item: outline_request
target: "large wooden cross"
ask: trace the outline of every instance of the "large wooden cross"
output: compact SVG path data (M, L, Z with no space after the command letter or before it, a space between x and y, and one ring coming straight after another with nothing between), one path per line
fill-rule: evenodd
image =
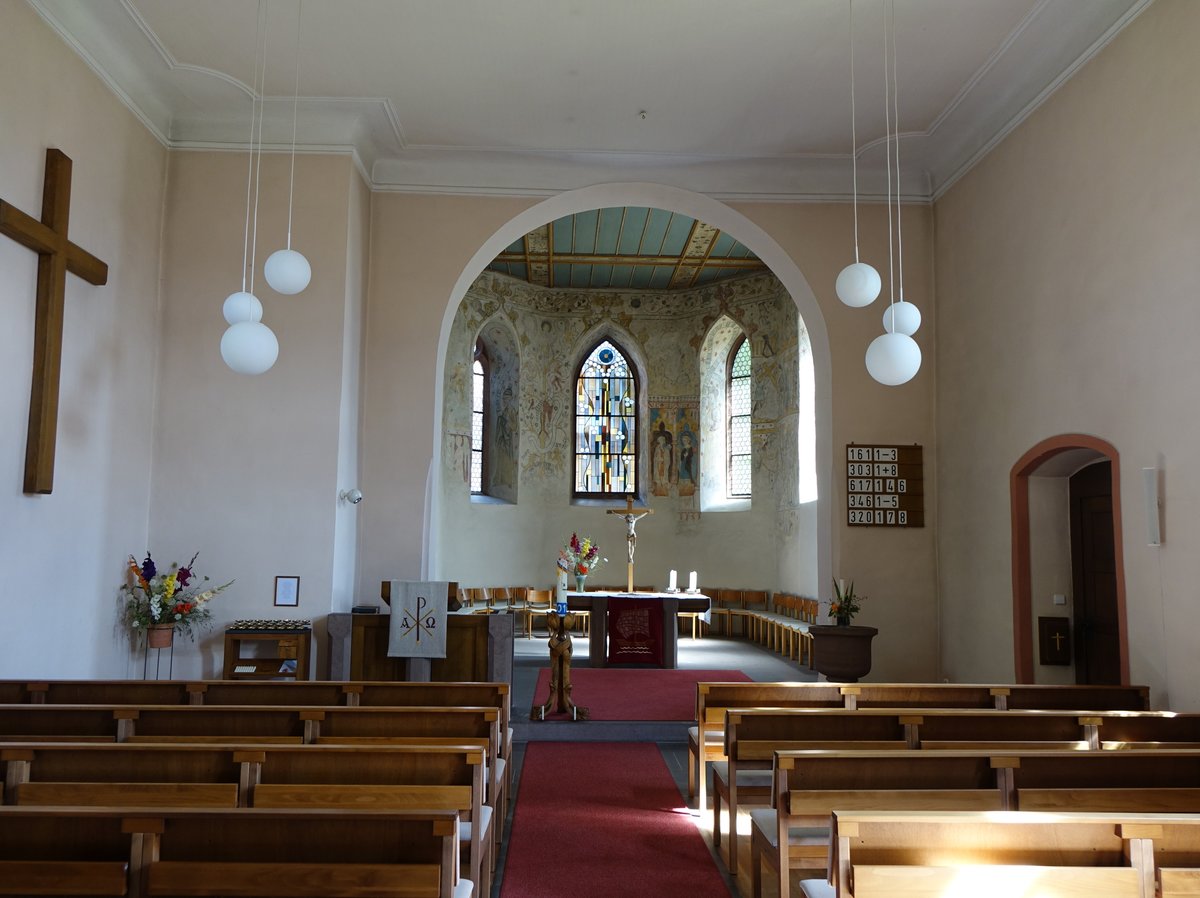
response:
M107 283L108 268L106 264L68 240L68 230L72 164L70 158L57 149L49 148L46 155L41 222L0 199L0 232L39 254L38 268L33 363L25 471L24 493L52 493L66 278L68 271L97 286Z

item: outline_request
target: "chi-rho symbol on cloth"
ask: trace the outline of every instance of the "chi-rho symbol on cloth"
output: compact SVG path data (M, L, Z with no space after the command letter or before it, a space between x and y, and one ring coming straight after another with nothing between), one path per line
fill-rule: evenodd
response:
M393 580L391 584L391 614L388 657L446 658L446 620L449 583L445 581L405 581Z

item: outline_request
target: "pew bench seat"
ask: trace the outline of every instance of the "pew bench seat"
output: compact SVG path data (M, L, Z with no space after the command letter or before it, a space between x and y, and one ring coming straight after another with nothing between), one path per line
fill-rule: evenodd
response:
M16 785L16 805L106 807L128 806L145 807L217 807L238 808L238 783L53 782L26 782Z
M127 894L128 864L116 861L74 861L2 860L0 864L0 895L28 895L121 896Z
M161 861L150 864L147 894L151 896L195 896L234 895L246 898L365 898L369 896L389 896L393 898L439 898L441 870L438 864L294 863L246 862Z

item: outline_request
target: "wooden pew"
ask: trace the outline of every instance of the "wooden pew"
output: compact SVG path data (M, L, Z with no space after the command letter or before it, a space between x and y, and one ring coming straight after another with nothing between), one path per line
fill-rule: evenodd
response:
M252 773L246 753L234 747L211 745L187 745L59 743L14 743L0 746L0 760L6 767L4 802L11 804L182 806L215 805L230 807L247 804Z
M82 705L95 704L171 705L176 704L311 706L495 706L500 712L500 755L505 769L511 762L511 727L510 684L505 682L419 683L380 681L224 681L62 680L0 680L0 705L21 703ZM502 769L501 775L508 786L511 780L509 773Z
M1067 710L1140 710L1148 707L1148 688L1144 686L1020 686L973 684L856 684L842 685L827 683L698 683L696 726L689 730L689 797L699 794L699 808L706 808L705 763L723 759L723 735L718 732L726 709L764 707L830 707L839 704L847 708L887 707L902 708L1052 709Z
M1094 751L1055 751L1011 753L927 750L898 752L828 751L777 751L773 792L774 811L752 812L751 852L756 870L762 857L779 873L781 891L786 889L787 871L796 865L808 867L823 854L819 831L810 833L793 848L788 835L797 826L816 826L818 818L796 820L791 793L803 793L795 799L811 813L813 792L835 790L848 792L914 789L919 790L973 789L999 792L1002 809L1018 809L1021 794L1042 795L1021 790L1063 789L1109 791L1110 799L1118 788L1128 790L1129 810L1151 810L1171 796L1182 804L1182 790L1200 789L1200 751L1159 749L1114 752ZM1146 807L1136 808L1136 791L1147 794ZM860 802L832 807L865 807ZM851 803L852 799L843 795L839 800ZM897 807L884 799L883 807Z
M1007 807L1005 759L997 761L988 751L904 751L818 750L777 751L775 755L772 809L753 810L751 843L752 883L759 881L761 864L765 860L777 874L781 898L788 898L790 869L824 866L829 850L828 813L845 801L861 807L850 793L867 792L867 801L884 801L891 807L908 807L907 800L921 807ZM914 793L908 800L899 795L901 791Z
M724 759L724 715L729 708L776 707L841 707L845 705L840 685L832 683L792 683L702 682L697 684L696 725L688 730L688 799L698 796L698 808L703 811L707 806L707 762Z
M129 871L131 867L131 837L122 830L122 817L119 813L76 810L71 811L0 807L0 895L137 895L129 887Z
M950 750L1019 752L1099 748L1099 717L1059 711L1017 711L871 708L854 710L826 709L768 709L727 711L724 725L726 762L714 762L713 838L718 850L721 842L721 802L729 808L730 829L733 833L739 804L746 802L764 804L772 796L771 765L774 752L805 749L888 750ZM730 872L737 871L736 844L730 845ZM1161 810L1183 809L1167 803Z
M171 706L33 705L0 706L0 742L95 741L235 744L380 743L412 737L488 739L488 796L503 807L507 797L500 759L500 711L494 707L336 707L328 708L184 705Z
M1078 898L1085 895L1103 898L1146 898L1146 882L1153 897L1153 865L1146 860L1152 853L1137 826L1118 816L1073 814L857 812L836 811L833 817L833 882L838 898L872 898L946 894L1003 895L1007 898ZM805 883L806 895L834 894L818 883L815 890Z
M246 896L357 896L385 894L415 898L463 898L474 893L466 880L457 878L457 814L452 811L395 811L281 810L249 808L231 812L195 809L152 812L125 820L125 829L143 840L142 862L146 895L200 896L219 894Z
M414 745L326 746L243 746L135 744L85 745L54 743L9 746L1 756L9 762L7 798L12 804L47 806L191 807L219 806L326 807L393 809L421 808L452 809L463 815L463 839L473 880L487 890L491 864L491 809L484 806L484 760L489 744L486 738L436 746L420 739Z
M487 739L482 737L471 744L449 745L357 745L274 747L264 750L256 776L252 776L250 803L256 807L324 807L355 808L452 807L462 815L461 841L465 844L471 880L479 886L481 895L489 895L496 826L493 808L484 804Z
M738 807L745 802L768 804L772 793L772 762L775 751L809 749L903 750L909 747L907 738L911 729L903 721L904 714L888 711L872 712L848 711L843 708L806 708L800 709L726 710L723 729L725 738L724 752L727 760L713 762L713 842L719 853L721 845L721 811L723 801L729 812L729 855L727 865L732 875L738 868L736 826Z

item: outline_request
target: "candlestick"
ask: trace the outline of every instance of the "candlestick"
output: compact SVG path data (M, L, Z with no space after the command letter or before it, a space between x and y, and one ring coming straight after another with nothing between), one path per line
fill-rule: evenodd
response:
M692 570L689 574L689 585L688 589L691 593L697 591L697 572Z
M677 571L673 569L669 571L669 578L668 591L676 591L677 587Z

